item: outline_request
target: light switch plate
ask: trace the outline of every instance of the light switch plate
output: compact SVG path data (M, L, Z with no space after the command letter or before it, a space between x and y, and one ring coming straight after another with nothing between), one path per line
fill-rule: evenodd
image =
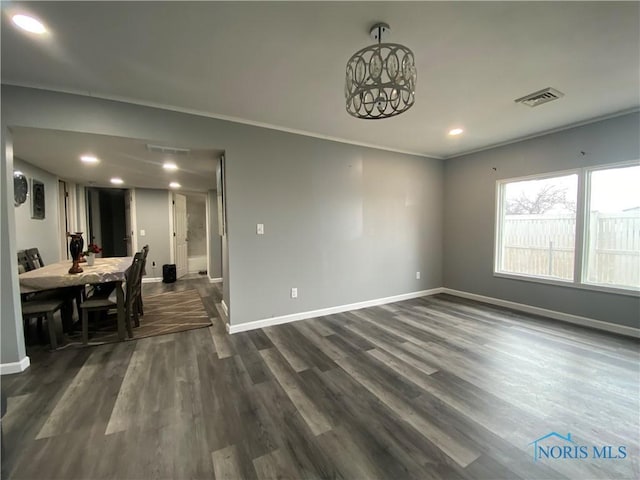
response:
M264 224L257 224L256 233L259 235L263 235L264 233Z
M143 229L141 229L140 232L140 236L144 236L146 235L146 231Z
M421 274L418 270L418 272L416 272L416 279L420 279L421 278Z
M298 296L298 289L296 287L292 287L294 288L291 288L291 298L297 298Z

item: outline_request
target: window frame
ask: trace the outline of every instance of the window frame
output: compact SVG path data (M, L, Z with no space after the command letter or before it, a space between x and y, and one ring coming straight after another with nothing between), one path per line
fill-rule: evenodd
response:
M612 164L589 167L584 169L584 181L585 188L583 201L584 203L583 216L583 224L581 244L581 260L579 276L580 282L585 288L619 292L635 293L635 296L640 296L640 287L613 287L587 282L588 255L587 255L589 244L589 226L590 220L589 215L591 208L591 193L592 173L599 171L616 169L640 166L640 161L622 162Z
M585 253L588 248L589 237L586 228L589 223L589 216L591 181L591 173L595 171L606 170L636 166L640 166L640 160L635 160L615 163L514 177L496 180L495 187L495 215L493 277L571 288L604 292L637 297L640 297L640 288L632 287L616 287L600 285L586 282L587 255ZM506 184L515 182L535 180L542 180L577 174L577 188L574 247L574 267L572 279L564 279L528 274L507 272L499 270L502 260L502 241Z

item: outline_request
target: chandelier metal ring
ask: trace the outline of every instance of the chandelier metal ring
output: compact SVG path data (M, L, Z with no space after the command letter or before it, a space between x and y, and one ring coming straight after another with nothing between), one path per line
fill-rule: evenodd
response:
M356 52L347 62L345 87L346 109L348 113L357 118L370 119L379 119L393 117L411 108L415 101L415 87L417 79L414 53L408 48L399 44L381 42L382 34L387 32L389 28L387 24L376 24L371 30L372 35L380 42L364 48Z

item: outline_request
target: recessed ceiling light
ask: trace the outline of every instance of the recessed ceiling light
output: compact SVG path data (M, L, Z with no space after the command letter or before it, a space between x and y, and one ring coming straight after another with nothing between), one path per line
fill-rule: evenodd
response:
M85 163L89 163L91 164L98 163L99 161L97 157L89 155L84 155L80 157L81 161Z
M170 188L179 188L182 186L177 182L171 182L169 185Z
M170 162L166 162L162 165L165 170L174 171L178 169L177 165L174 163Z
M454 136L456 136L461 134L465 131L461 128L454 128L449 131L449 135Z
M110 182L113 184L119 185L124 183L122 179L117 177L113 177L115 178L111 178Z
M46 33L46 29L42 23L38 20L30 16L21 14L17 14L12 17L13 23L20 28L31 33L42 34Z

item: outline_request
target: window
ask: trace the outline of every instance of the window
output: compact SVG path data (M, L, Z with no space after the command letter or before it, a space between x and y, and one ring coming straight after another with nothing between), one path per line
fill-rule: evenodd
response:
M640 165L610 169L596 170L589 172L588 218L586 224L587 232L586 237L584 282L591 284L607 286L640 288Z
M499 272L511 273L565 280L573 279L578 177L576 173L554 177L510 182L502 184L501 233L499 248Z
M495 268L495 273L544 281L569 283L582 287L633 290L640 290L640 187L640 164L612 166L519 179L505 180L498 183L498 201Z

